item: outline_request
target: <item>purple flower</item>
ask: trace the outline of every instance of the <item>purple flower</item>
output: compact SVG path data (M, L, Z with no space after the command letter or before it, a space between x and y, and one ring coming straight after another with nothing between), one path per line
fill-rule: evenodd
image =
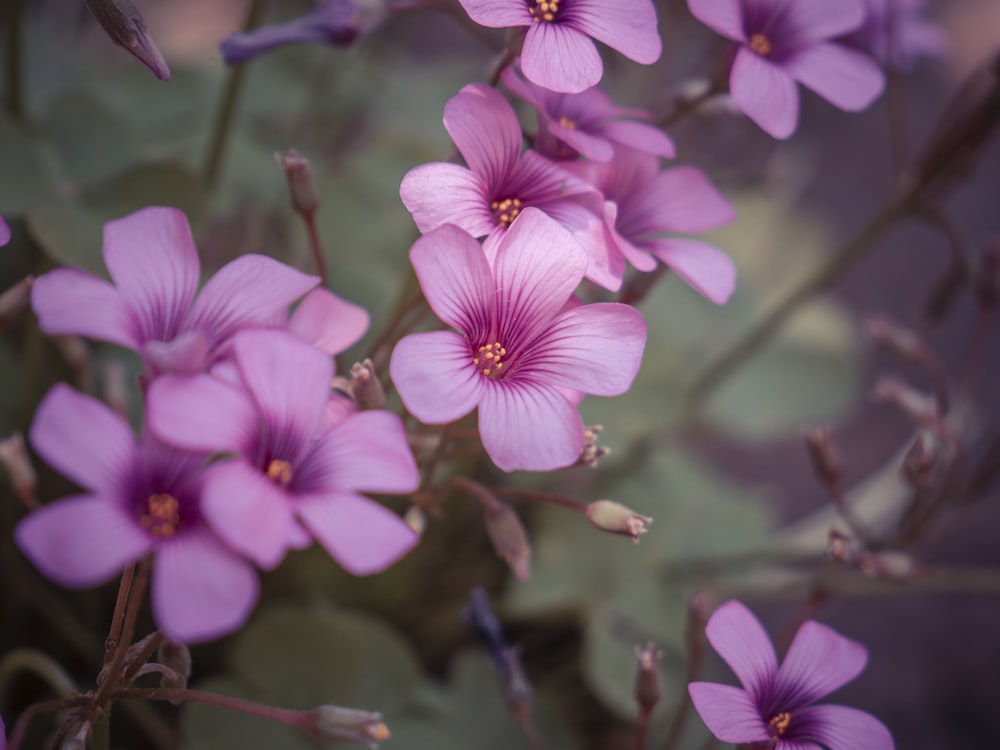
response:
M689 684L689 692L698 713L719 741L730 743L750 743L757 750L892 750L895 745L887 728L870 714L857 709L836 705L810 705L857 677L867 663L867 651L861 644L840 635L825 625L809 620L800 627L780 668L770 641L757 618L739 601L729 601L718 608L707 623L706 634L713 647L737 675L744 689L712 683L698 682Z
M11 232L9 227L2 217L0 217L0 247L6 245L9 241L11 236Z
M380 4L363 4L353 0L325 0L313 11L284 23L274 24L229 36L220 43L220 50L227 65L237 65L252 59L273 49L287 44L317 42L337 46L349 46L372 31L384 17L384 7Z
M526 209L501 241L492 268L474 239L457 227L447 225L417 240L409 255L428 303L440 319L460 332L436 331L409 335L396 344L389 371L406 408L423 423L451 423L478 407L480 436L487 453L500 469L553 470L576 462L584 443L584 428L575 406L580 392L612 397L627 391L638 369L646 339L646 326L639 312L626 305L608 303L581 305L566 304L583 277L586 259L567 232L536 209Z
M524 81L511 66L503 71L502 80L510 91L537 109L539 127L534 146L538 152L555 159L574 159L580 155L597 162L610 162L615 156L615 145L622 145L643 152L671 159L675 154L674 143L662 130L648 122L652 117L644 110L622 108L615 105L606 93L596 87L577 94L557 93Z
M283 318L290 304L318 284L319 280L265 256L249 254L240 257L221 268L196 297L200 272L200 264L187 219L175 208L149 207L104 225L103 256L114 285L78 269L57 269L37 279L32 290L32 304L43 330L51 334L73 334L115 343L141 353L148 373L202 371L220 355L234 332L247 325L271 324Z
M527 78L535 84L554 91L573 93L583 91L599 83L603 73L602 61L591 37L615 49L630 59L643 64L651 64L660 57L662 46L658 32L655 8L651 0L459 0L464 8L475 23L494 28L528 27L521 54L521 66Z
M926 0L864 0L866 7L866 21L860 29L843 39L845 43L855 46L871 54L882 63L902 71L908 71L922 57L943 57L948 48L948 39L940 25L926 18Z
M484 249L491 258L500 239L525 208L533 205L558 221L571 232L588 257L587 278L607 288L616 289L616 279L608 272L608 250L601 222L602 200L594 187L531 150L521 154L522 134L516 114L505 98L493 88L482 84L469 84L445 105L444 124L469 167L446 163L430 163L417 166L404 175L400 190L401 198L423 234L446 224L454 224L475 237L486 237Z
M52 465L83 488L86 492L50 504L28 515L17 526L14 537L24 554L49 578L68 587L88 587L107 582L130 563L153 554L152 607L157 624L169 639L187 643L209 640L235 630L246 620L258 597L258 580L252 567L227 546L205 525L200 508L205 455L168 448L147 435L137 443L128 423L106 406L63 385L56 385L37 409L30 436L34 449Z
M267 570L278 565L288 548L302 548L315 538L350 572L363 576L386 568L409 550L418 540L414 532L394 513L358 492L407 493L418 488L418 473L399 417L386 411L341 412L333 419L327 407L333 370L331 360L316 348L282 330L243 330L233 340L234 361L240 384L206 375L165 376L152 383L147 400L147 419L151 431L166 442L190 450L235 454L235 458L219 462L206 471L202 510L207 521L228 544Z
M318 288L306 295L288 319L287 330L302 339L312 344L330 357L338 355L360 340L369 326L370 318L366 310L342 299L325 288Z
M865 22L865 10L862 0L692 0L687 1L693 15L714 30L741 45L736 54L730 77L730 84L733 100L746 115L774 138L788 138L798 126L799 98L796 82L801 83L844 111L859 111L869 106L882 92L885 78L876 64L865 55L827 40L855 31Z

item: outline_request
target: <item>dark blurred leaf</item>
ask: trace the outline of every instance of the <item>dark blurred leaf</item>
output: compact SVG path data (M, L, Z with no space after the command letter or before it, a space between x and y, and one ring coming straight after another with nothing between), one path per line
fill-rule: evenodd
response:
M23 130L13 123L5 113L0 113L0 215L10 216L19 214L51 199L52 192L36 141L26 135Z

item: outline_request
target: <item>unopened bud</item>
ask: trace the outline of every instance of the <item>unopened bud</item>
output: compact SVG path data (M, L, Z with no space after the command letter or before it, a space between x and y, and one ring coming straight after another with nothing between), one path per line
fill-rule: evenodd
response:
M403 516L404 523L419 536L422 536L426 529L428 521L426 512L417 505L411 505L406 511Z
M873 391L873 398L877 401L891 404L904 414L916 422L923 423L933 419L939 414L934 401L896 378L884 377L877 382Z
M159 647L157 651L157 661L171 669L186 680L190 678L191 674L192 661L190 652L187 646L169 641L165 641Z
M143 63L158 79L165 81L170 80L170 72L163 57L149 33L143 17L130 0L86 0L88 6L104 30L115 44L119 45Z
M526 581L530 576L532 551L526 532L519 518L510 505L494 497L490 501L480 497L484 510L484 520L487 533L498 556L505 561L517 579Z
M596 467L600 459L606 456L610 453L610 448L596 445L603 429L603 425L593 425L585 428L584 435L584 443L580 457L576 463L592 467Z
M37 507L37 500L35 494L37 486L37 475L32 465L21 432L15 432L9 437L0 441L0 462L6 470L10 483L19 499L30 509Z
M661 697L659 663L663 656L663 652L656 647L654 643L650 642L643 648L635 646L635 653L638 660L638 669L634 689L634 695L642 712L647 714L652 712Z
M349 391L359 408L363 410L368 409L385 409L385 396L384 391L377 376L371 359L366 359L362 362L354 364L351 369L351 377Z
M587 506L586 515L591 524L600 530L615 534L628 536L637 544L640 535L646 532L653 519L636 513L624 505L606 499L593 502Z
M931 476L938 457L937 441L931 433L923 431L917 437L913 444L906 452L902 467L903 475L910 486L915 488L926 485Z
M805 432L804 438L811 462L815 473L825 487L833 487L839 484L841 477L841 462L833 444L831 431L827 429L816 429Z
M30 306L31 291L34 279L30 275L0 294L0 330L7 328L23 314Z
M378 748L378 743L390 739L391 734L380 713L331 705L325 705L314 709L315 729L321 740L332 741L358 742L366 744L370 748Z
M826 549L826 553L829 558L837 562L847 564L852 564L856 562L861 551L860 546L856 539L845 534L834 526L829 531Z
M275 158L284 171L289 190L292 206L296 212L305 217L312 217L319 205L319 196L315 177L308 160L293 149L286 155L276 153Z

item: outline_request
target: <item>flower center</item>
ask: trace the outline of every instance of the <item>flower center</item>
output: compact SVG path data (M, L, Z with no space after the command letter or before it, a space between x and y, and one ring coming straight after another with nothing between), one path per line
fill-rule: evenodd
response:
M554 21L559 10L559 4L560 0L527 0L529 9L533 22L540 22L538 21L550 22Z
M751 36L749 43L750 49L761 56L768 56L773 50L773 46L768 37L760 33L756 33Z
M490 206L492 210L495 223L502 228L506 229L510 224L518 215L522 207L522 202L517 198L507 198L502 200L495 200L491 202Z
M789 712L781 712L769 720L768 727L771 732L772 739L776 739L782 737L788 730L792 717Z
M473 357L473 362L481 371L483 375L493 378L499 377L504 364L500 358L506 356L507 350L498 342L487 344L478 348L478 352Z
M272 459L269 464L266 471L268 478L277 484L283 487L287 486L292 481L292 468L290 463L281 459Z
M180 521L179 503L169 492L150 495L147 501L147 513L141 517L140 523L156 537L169 537L175 533Z
M561 116L559 120L559 124L564 127L568 129L575 130L577 126L576 121L566 116Z

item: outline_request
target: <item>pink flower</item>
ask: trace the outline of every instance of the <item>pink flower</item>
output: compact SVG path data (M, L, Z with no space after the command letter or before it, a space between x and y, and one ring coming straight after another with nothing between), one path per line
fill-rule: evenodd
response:
M587 278L603 286L614 289L615 280L608 272L608 252L601 220L601 197L593 187L535 152L521 153L522 133L516 114L503 96L493 88L482 84L469 84L445 106L444 124L469 167L446 163L430 163L417 166L404 176L400 190L401 198L423 234L446 224L454 224L475 237L485 237L484 249L491 258L500 239L525 208L534 206L555 219L571 232L588 257Z
M175 208L150 207L104 225L104 259L114 284L77 269L57 269L37 279L32 290L32 303L43 330L51 334L73 334L115 343L141 353L150 376L163 372L196 372L204 370L223 350L232 334L246 325L268 324L283 318L290 304L320 281L263 255L244 255L221 268L196 297L201 266L186 218Z
M949 47L947 35L940 25L926 18L926 0L864 0L866 7L866 20L862 27L842 40L867 52L883 64L904 71L909 71L920 57L944 57Z
M6 223L2 217L0 217L0 247L6 245L9 241L11 236L11 232L9 227Z
M287 330L302 339L312 344L321 351L332 357L340 354L359 341L368 329L370 318L366 310L341 298L324 288L314 290L305 296L288 319Z
M863 0L688 0L688 5L693 15L714 30L741 45L736 54L730 77L730 86L734 102L747 116L774 138L788 138L798 128L799 98L796 82L801 83L844 111L865 110L881 93L885 84L883 74L872 60L861 53L828 41L858 29L866 20Z
M464 8L475 23L494 28L528 27L521 55L521 66L528 79L538 85L554 91L576 93L597 85L603 73L602 61L591 37L613 48L630 59L643 64L651 64L660 57L662 45L657 29L656 11L651 0L459 0Z
M48 578L68 587L90 587L109 581L128 564L153 554L152 607L157 624L167 637L185 644L213 639L237 629L250 614L258 595L258 580L252 567L224 544L203 522L201 506L204 455L172 449L147 436L137 443L128 423L102 403L57 384L38 407L30 434L33 447L52 465L83 488L86 492L50 504L28 515L16 526L15 539L23 552Z
M739 601L729 601L715 610L707 625L706 634L713 647L737 675L744 689L712 683L698 682L689 684L689 692L696 709L711 731L720 741L730 743L749 743L757 750L894 750L893 739L885 726L868 713L844 706L811 704L857 677L868 662L865 647L814 621L808 621L800 627L780 668L770 641L757 618Z
M478 407L480 435L487 453L500 469L552 470L575 463L584 444L584 428L575 406L580 392L612 397L627 391L638 369L646 339L646 327L641 315L630 306L608 303L585 305L566 304L583 277L586 259L566 231L536 209L526 209L501 241L492 269L474 239L457 227L445 226L417 241L409 254L427 301L439 318L460 332L437 331L408 335L397 344L390 363L391 376L407 409L421 421L434 424L453 422Z
M418 488L418 474L400 419L387 411L341 412L334 419L327 407L333 370L331 360L316 348L281 330L247 329L234 336L233 353L240 383L205 375L160 377L151 385L146 403L149 430L166 442L189 450L235 454L235 458L217 463L206 471L202 509L207 522L235 549L265 569L275 568L289 548L301 548L315 537L342 566L358 576L378 572L396 561L416 543L417 536L397 515L359 492L408 493Z
M511 92L534 106L538 114L539 129L534 146L538 152L555 159L574 159L580 155L597 162L610 162L614 157L616 144L658 156L673 158L675 154L674 144L663 130L648 122L652 117L645 110L629 109L616 106L605 92L596 87L577 94L557 93L524 81L511 66L503 71L502 80Z

